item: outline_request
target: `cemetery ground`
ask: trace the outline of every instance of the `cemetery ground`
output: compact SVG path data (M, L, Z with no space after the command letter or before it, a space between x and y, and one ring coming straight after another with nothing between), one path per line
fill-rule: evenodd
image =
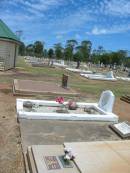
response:
M61 84L61 78L63 73L68 74L69 76L69 87L71 87L81 94L76 98L77 101L95 102L99 100L98 99L102 91L107 89L112 90L116 97L116 101L114 111L119 117L121 121L127 120L130 121L130 105L120 100L120 96L130 93L130 82L119 81L115 82L103 81L96 81L88 80L79 76L79 74L72 73L60 68L54 68L44 67L40 68L28 66L21 58L17 64L17 66L15 70L8 71L4 72L0 72L0 173L23 173L24 171L23 160L22 156L21 141L19 126L17 122L15 106L16 102L16 98L20 98L12 95L12 89L13 79L27 79L40 81L55 82ZM87 131L89 131L89 136L93 133L93 129L89 126L94 125L95 129L100 131L103 128L100 128L94 124L88 123ZM44 99L55 100L55 96L51 96L47 97L39 95L32 98L39 99ZM70 130L68 137L68 141L73 141L72 136L75 133ZM96 134L92 138L92 140L96 139L97 140L104 140ZM77 128L73 121L72 129ZM52 123L54 126L57 125L57 121ZM85 130L83 135L82 133L81 136L85 136L86 131ZM103 133L104 137L106 134L106 140L108 134ZM65 96L65 100L69 99L69 97ZM60 142L57 136L58 143L62 142L62 139ZM82 128L85 124L85 121L81 126ZM65 124L62 122L64 130ZM71 125L68 121L68 127ZM86 141L87 141L87 136L85 137ZM50 141L46 141L47 144ZM62 128L60 126L60 131ZM113 136L112 139L115 139ZM114 136L114 132L112 132ZM76 136L73 137L76 138Z

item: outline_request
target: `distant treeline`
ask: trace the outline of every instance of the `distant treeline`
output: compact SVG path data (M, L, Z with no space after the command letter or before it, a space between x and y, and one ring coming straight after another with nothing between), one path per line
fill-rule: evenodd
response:
M130 67L130 57L128 57L127 52L128 51L122 50L110 52L106 51L102 46L100 46L96 49L92 50L92 42L88 40L85 40L80 43L79 43L75 40L67 40L65 46L63 47L61 43L54 44L53 48L48 49L48 50L44 47L44 43L40 41L36 41L34 44L30 44L26 46L24 45L26 44L22 43L19 49L19 55L24 56L31 56L48 58L53 59L53 58L58 59L62 59L70 61L76 61L78 65L81 62L104 63L102 64L106 65L108 64L115 65L113 64L120 65L123 63L125 66Z

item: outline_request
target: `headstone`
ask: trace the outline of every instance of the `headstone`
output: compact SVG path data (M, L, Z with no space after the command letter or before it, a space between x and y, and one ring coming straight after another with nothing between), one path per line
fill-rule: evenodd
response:
M113 95L112 91L108 90L103 92L102 92L98 105L98 107L107 112L112 112L114 104L115 98L114 93Z
M61 60L61 65L65 66L63 65L65 65L64 60Z
M122 123L115 124L110 126L115 132L123 138L130 137L130 123L128 122L120 122Z
M63 73L62 80L62 86L63 88L67 88L68 86L68 76L64 74Z
M113 71L109 71L106 76L108 77L106 78L114 78Z

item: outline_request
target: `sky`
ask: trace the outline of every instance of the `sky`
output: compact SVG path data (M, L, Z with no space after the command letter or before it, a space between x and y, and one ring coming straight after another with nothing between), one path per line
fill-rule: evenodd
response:
M64 45L66 40L75 39L79 41L79 44L83 40L90 40L93 45L93 50L99 46L103 46L107 50L117 50L121 49L130 50L130 0L0 0L0 18L15 32L20 30L23 31L22 40L25 44L29 44L34 42L37 40L44 42L47 48L52 47L56 43L61 43Z

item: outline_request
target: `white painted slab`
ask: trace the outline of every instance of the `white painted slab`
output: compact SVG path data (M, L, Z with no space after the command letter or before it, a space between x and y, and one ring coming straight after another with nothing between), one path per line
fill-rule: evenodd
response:
M115 77L120 80L126 81L130 81L130 77L117 77L119 76Z
M99 113L100 114L94 114L70 113L66 113L48 112L29 112L25 111L23 107L23 103L26 101L30 101L31 102L39 105L50 106L60 106L60 104L55 101L38 100L22 99L17 99L16 103L17 111L18 118L33 119L44 119L69 120L75 120L79 121L83 120L96 121L103 121L118 122L118 116L113 113L112 114L112 110L114 102L113 97L110 100L110 98L104 103L103 101L106 93L110 91L108 91L102 93L99 103L89 103L77 102L78 107L91 107L96 109ZM67 104L67 102L63 103L66 104Z
M80 75L86 78L96 80L102 80L113 81L117 81L117 80L114 76L112 70L110 73L109 71L106 75L100 74L85 74L81 73Z
M88 71L79 69L70 68L66 68L66 70L68 70L72 72L74 72L86 74L92 74L93 72L92 71Z

